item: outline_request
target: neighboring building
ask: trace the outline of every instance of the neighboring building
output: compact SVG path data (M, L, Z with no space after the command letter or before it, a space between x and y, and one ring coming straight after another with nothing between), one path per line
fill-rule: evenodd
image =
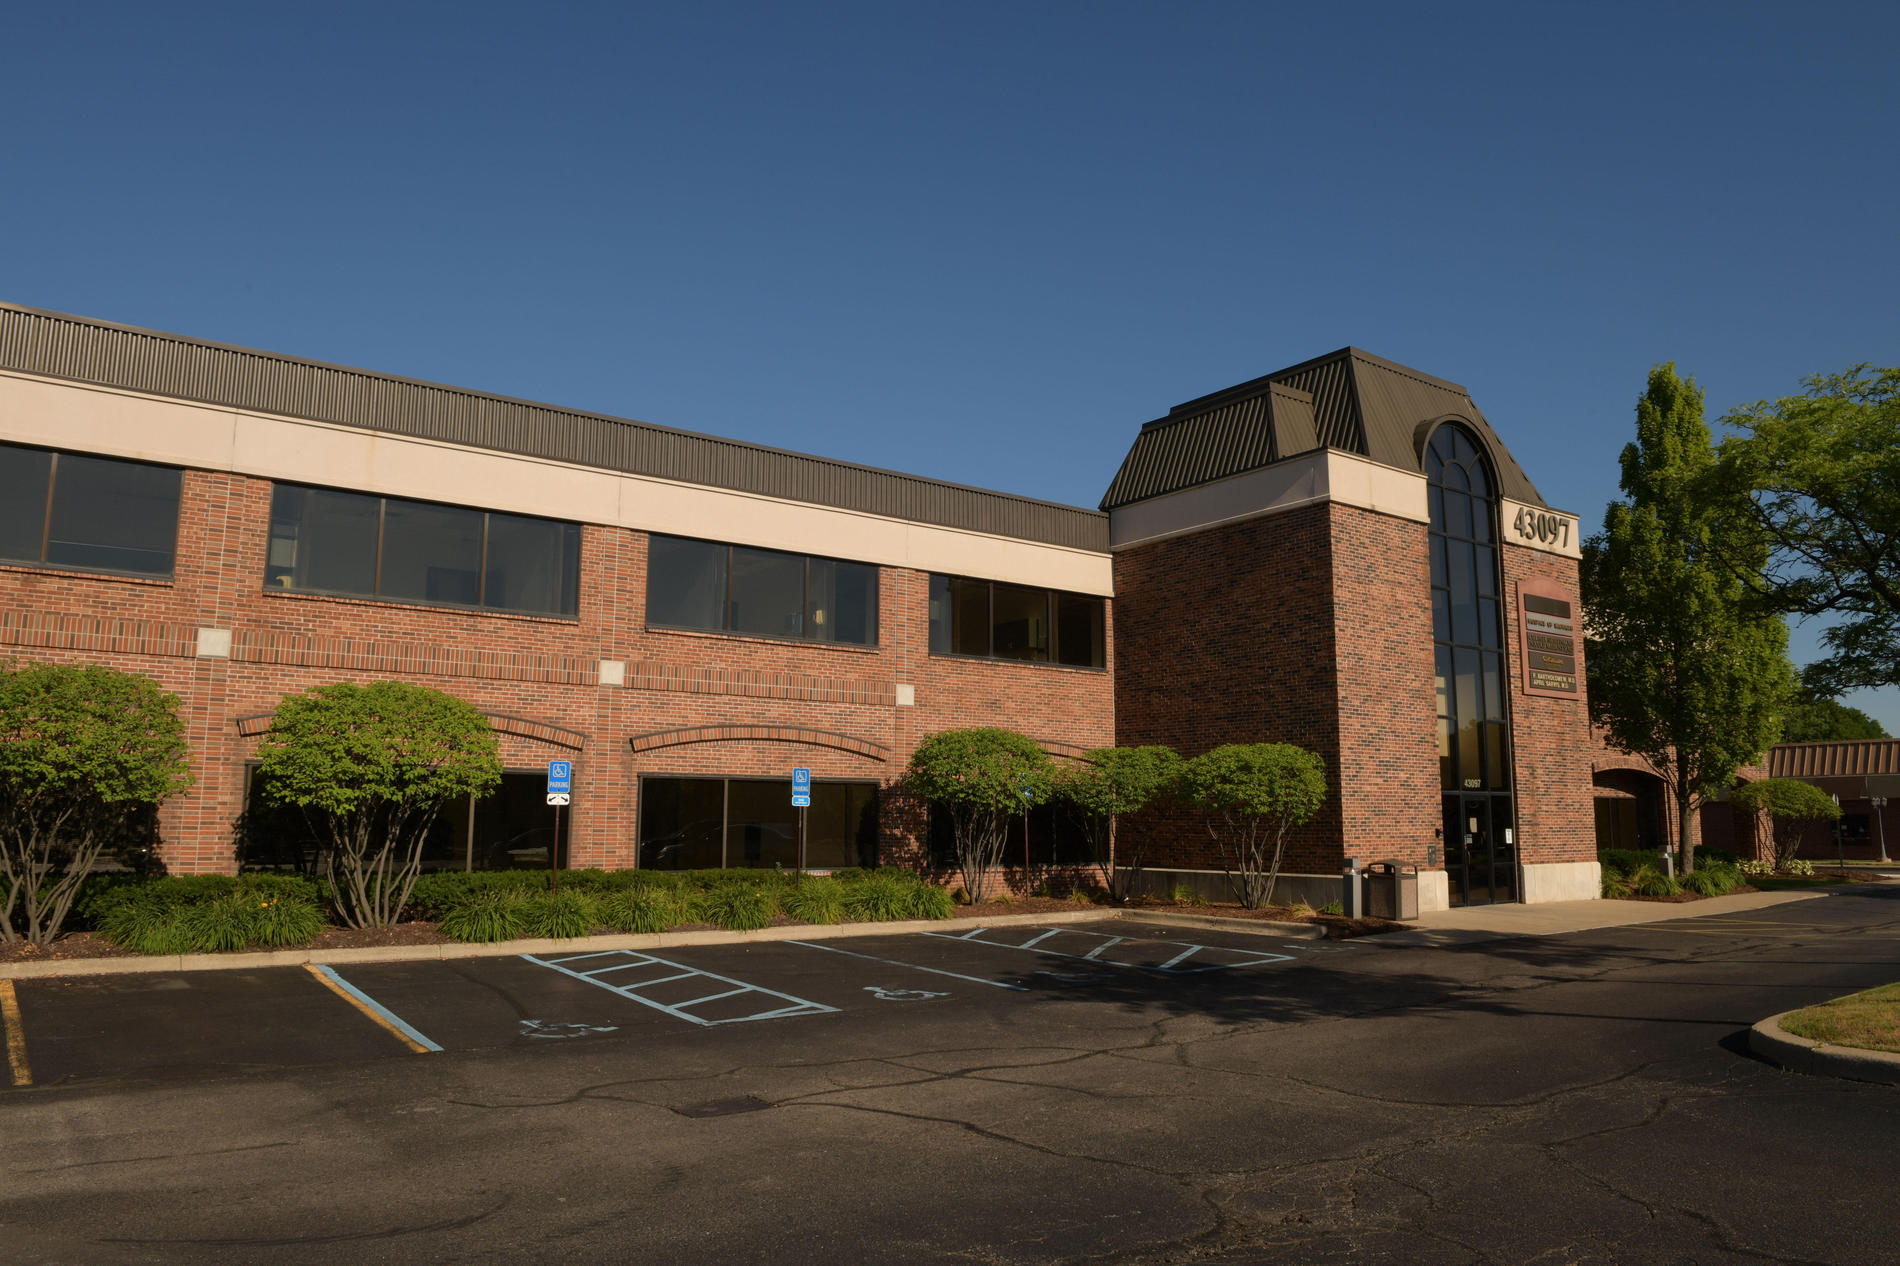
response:
M1843 813L1838 823L1813 823L1805 833L1797 856L1814 861L1851 860L1883 860L1900 856L1900 839L1889 840L1886 819L1889 799L1900 798L1900 740L1885 739L1783 744L1771 748L1761 766L1740 772L1738 781L1754 781L1764 777L1790 778L1808 782L1837 798ZM1767 856L1770 826L1738 811L1725 796L1705 804L1700 819L1701 842L1746 856Z
M338 679L406 678L458 693L491 716L510 772L499 794L452 811L430 845L433 866L545 865L551 845L568 866L795 865L798 846L785 785L795 765L815 771L807 860L814 867L931 861L925 815L896 782L918 741L945 727L1005 724L1064 756L1112 743L1169 742L1191 755L1219 742L1291 740L1321 753L1338 794L1295 842L1291 865L1322 898L1348 856L1420 866L1425 905L1596 895L1590 751L1578 626L1576 517L1549 509L1462 388L1350 348L1182 406L1144 428L1097 512L638 423L0 304L0 657L109 663L153 677L185 701L198 785L161 815L159 853L175 871L230 870L237 848L268 842L248 763L273 707L286 693ZM1213 866L1202 835L1162 822L1154 865L1181 877ZM574 804L558 842L540 792L548 759L574 761ZM1032 858L1061 858L1052 824L1030 822Z

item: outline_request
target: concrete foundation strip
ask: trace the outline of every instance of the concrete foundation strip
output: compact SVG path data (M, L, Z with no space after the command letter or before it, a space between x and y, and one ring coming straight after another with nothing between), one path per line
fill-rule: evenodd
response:
M1820 1043L1788 1032L1778 1022L1793 1012L1784 1012L1753 1025L1749 1035L1749 1046L1754 1053L1791 1071L1881 1084L1900 1085L1900 1054Z

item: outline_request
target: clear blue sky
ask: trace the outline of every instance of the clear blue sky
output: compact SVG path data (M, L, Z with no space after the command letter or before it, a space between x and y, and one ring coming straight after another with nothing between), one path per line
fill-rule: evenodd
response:
M602 411L1084 505L1095 504L1139 425L1180 401L1350 343L1467 385L1551 503L1599 523L1648 367L1672 359L1706 387L1712 415L1857 362L1900 363L1900 5L863 4L495 5L15 5L0 37L0 297L33 305ZM1900 691L1855 699L1900 734ZM1811 629L1796 633L1797 660L1816 655Z

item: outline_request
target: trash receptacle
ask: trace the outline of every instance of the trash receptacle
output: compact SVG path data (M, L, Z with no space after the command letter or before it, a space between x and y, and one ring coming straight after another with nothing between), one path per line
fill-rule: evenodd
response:
M1399 921L1415 920L1418 916L1418 874L1416 866L1389 860L1370 864L1364 868L1365 899L1363 908L1368 916Z

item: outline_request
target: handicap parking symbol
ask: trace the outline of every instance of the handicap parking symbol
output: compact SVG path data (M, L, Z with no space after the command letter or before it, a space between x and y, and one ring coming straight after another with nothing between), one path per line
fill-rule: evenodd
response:
M907 989L895 989L877 986L867 986L864 991L871 992L877 1000L894 1001L905 1001L926 1000L947 997L949 993Z

